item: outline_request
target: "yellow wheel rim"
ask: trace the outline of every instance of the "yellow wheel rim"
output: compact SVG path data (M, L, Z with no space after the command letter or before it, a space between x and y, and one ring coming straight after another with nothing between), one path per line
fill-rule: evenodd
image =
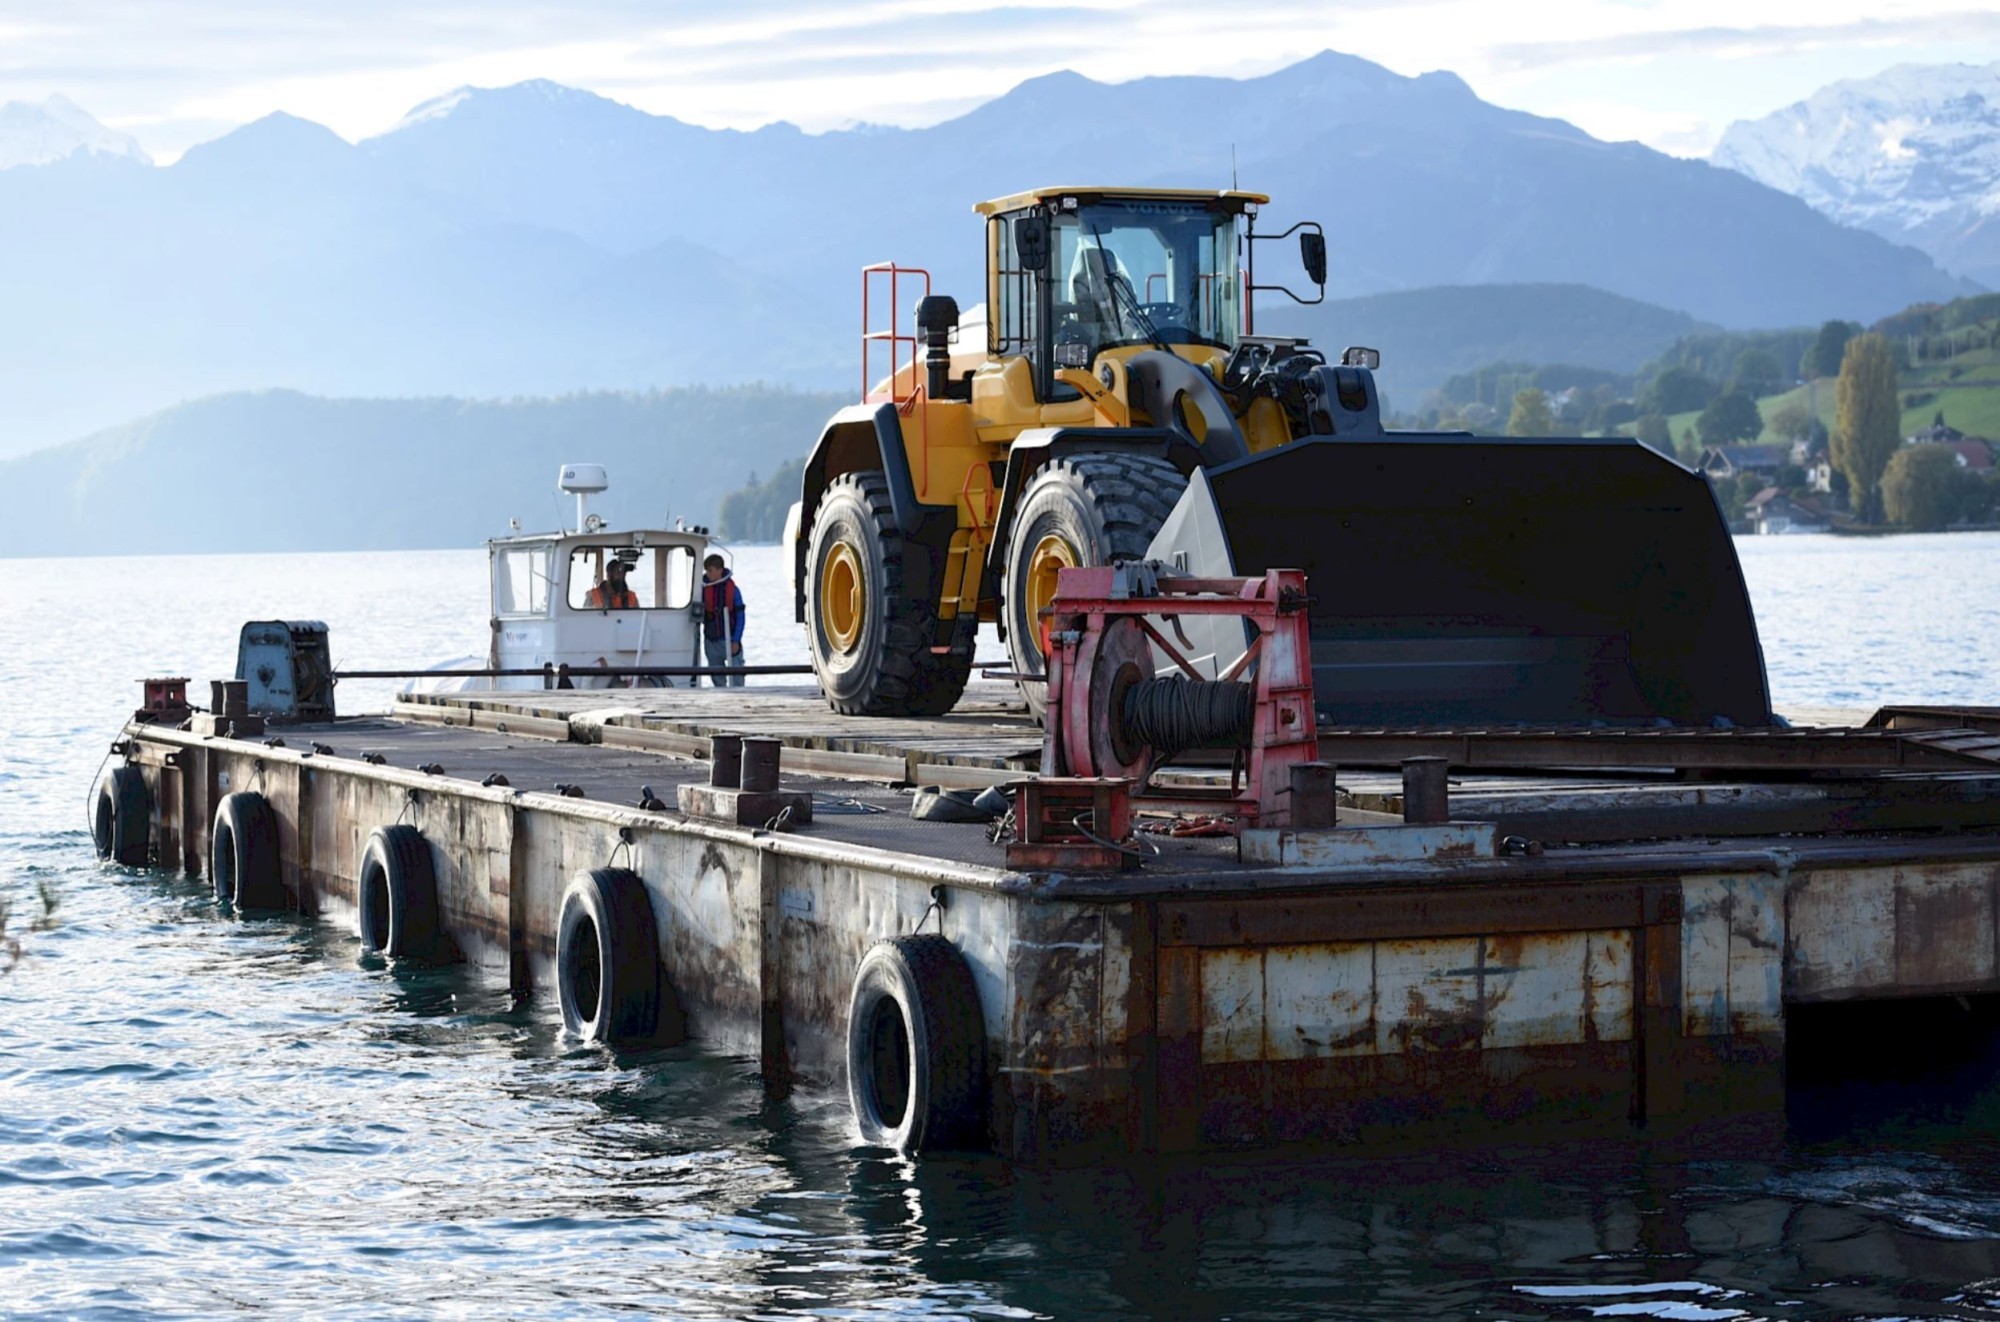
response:
M828 636L836 648L844 652L854 648L862 633L866 615L863 574L856 552L846 542L835 542L822 565L819 584L820 614Z
M1058 573L1061 568L1079 566L1079 555L1064 538L1051 532L1043 537L1035 546L1029 557L1024 595L1030 626L1040 642L1042 652L1046 656L1049 650L1041 612L1051 604L1056 594Z

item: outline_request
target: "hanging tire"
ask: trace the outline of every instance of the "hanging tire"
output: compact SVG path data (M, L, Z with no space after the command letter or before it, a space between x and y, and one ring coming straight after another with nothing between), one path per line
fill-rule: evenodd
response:
M886 479L879 471L847 473L828 485L815 514L807 555L807 622L812 659L821 690L835 711L850 715L923 716L944 714L956 704L970 676L977 616L957 620L949 652L940 654L930 650L936 627L936 602L914 600L905 594L906 558L928 554L896 529Z
M662 1025L672 1017L662 1015L662 970L653 907L639 875L626 869L600 869L577 874L564 894L559 917L556 955L558 994L566 1032L587 1042L614 1044L663 1040Z
M985 1026L970 968L956 946L939 934L922 934L881 940L869 950L857 970L853 986L847 1038L848 1087L851 1106L864 1143L913 1153L984 1146L986 1123Z
M1041 676L1047 670L1040 610L1053 598L1059 568L1098 565L1141 558L1186 488L1187 478L1167 460L1144 454L1100 451L1057 457L1030 477L1009 532L1000 603L1012 668L1017 675ZM1040 720L1046 707L1046 684L1038 678L1018 681L1031 714Z
M218 805L211 832L210 871L216 897L240 910L287 908L288 898L283 885L276 815L263 795L250 791L239 791L225 796Z
M150 800L143 774L136 766L122 765L113 768L99 783L93 806L92 835L98 856L131 867L144 866L150 859Z
M399 824L376 829L367 842L360 867L357 901L357 932L365 949L392 957L428 960L439 959L445 948L432 853L427 841L414 826Z

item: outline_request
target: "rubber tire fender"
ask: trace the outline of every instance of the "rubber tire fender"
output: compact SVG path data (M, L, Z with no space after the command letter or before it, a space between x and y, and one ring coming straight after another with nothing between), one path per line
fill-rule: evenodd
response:
M283 883L276 816L265 796L250 790L227 794L218 804L211 831L210 874L216 898L240 910L286 908L289 902Z
M936 627L936 603L906 596L905 558L927 553L897 530L886 477L877 470L846 473L828 484L815 514L806 559L806 626L816 678L832 709L845 715L930 716L948 713L962 694L970 674L977 615L959 617L953 625L951 649L942 655L929 650ZM852 650L841 651L825 627L819 594L822 567L836 542L845 542L854 553L861 573L865 613L860 634Z
M92 836L98 856L128 867L143 867L150 859L150 799L143 773L135 766L121 765L113 768L99 783L93 806Z
M1026 601L1028 564L1034 549L1046 535L1059 534L1079 555L1079 563L1088 567L1141 558L1187 487L1187 478L1168 460L1153 455L1106 450L1058 455L1028 478L1009 533L999 602L1012 667L1016 674L1041 676L1045 671L1040 621L1030 617ZM1031 714L1040 721L1046 708L1046 683L1038 678L1018 682Z
M611 1044L662 1041L662 1026L672 1018L662 1015L662 966L654 910L642 879L631 870L608 868L576 873L564 894L559 913L556 958L556 982L565 1031L586 1042Z
M850 1103L863 1143L913 1153L985 1147L987 1122L986 1037L983 1014L969 965L957 947L940 934L903 935L876 942L861 960L854 979L847 1034L847 1072Z
M359 869L356 930L365 950L396 958L436 959L445 947L432 851L419 829L406 823L377 828L369 837Z

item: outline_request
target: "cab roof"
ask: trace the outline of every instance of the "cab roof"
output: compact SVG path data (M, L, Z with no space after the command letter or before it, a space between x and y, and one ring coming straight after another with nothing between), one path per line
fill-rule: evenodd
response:
M1268 204L1268 195L1245 191L1095 186L1049 186L1029 190L976 204L974 210L985 217L1017 210L1063 197L1096 200L1171 201L1219 201L1238 211L1248 205Z

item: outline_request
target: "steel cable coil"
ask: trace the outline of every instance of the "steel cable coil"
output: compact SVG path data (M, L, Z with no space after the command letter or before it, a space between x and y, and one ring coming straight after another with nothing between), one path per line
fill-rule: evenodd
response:
M1240 747L1251 741L1255 702L1252 684L1242 681L1201 681L1177 678L1147 679L1134 683L1125 695L1121 714L1127 739L1151 747L1162 760L1192 748Z

